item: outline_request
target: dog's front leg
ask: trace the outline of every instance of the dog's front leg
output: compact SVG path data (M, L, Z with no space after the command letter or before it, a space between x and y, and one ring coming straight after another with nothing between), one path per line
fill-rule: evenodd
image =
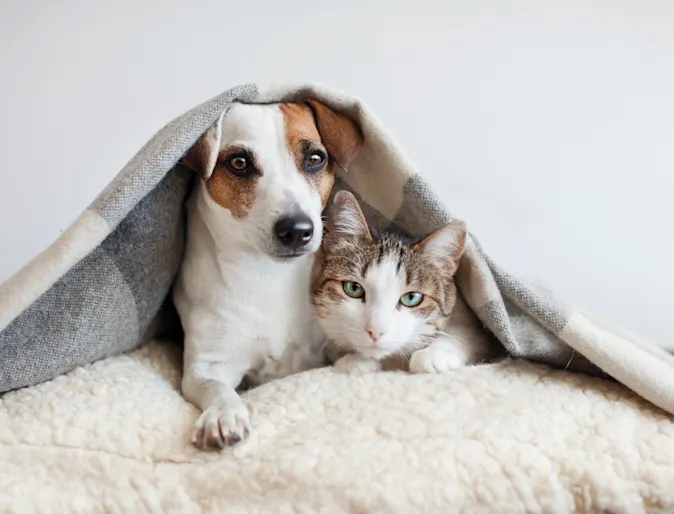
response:
M182 388L184 397L203 412L194 425L191 437L192 443L199 448L207 450L218 450L237 443L245 438L250 430L249 412L244 402L235 390L248 369L246 363L234 361L228 362L218 361L214 362L195 359L190 359L186 356Z

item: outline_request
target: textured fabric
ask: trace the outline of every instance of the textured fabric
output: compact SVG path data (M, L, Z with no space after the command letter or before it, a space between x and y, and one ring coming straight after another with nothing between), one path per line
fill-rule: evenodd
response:
M53 245L0 287L0 392L44 381L75 366L129 349L140 342L160 308L178 268L184 244L183 204L191 180L177 160L233 101L260 103L316 98L354 118L362 128L365 138L363 150L350 164L348 173L339 170L336 189L345 188L355 192L374 226L422 237L452 218L393 137L364 103L352 96L315 84L259 84L236 87L189 111L164 127L129 163L77 221ZM667 353L560 304L551 295L535 290L507 273L488 257L475 235L471 234L456 278L460 290L469 305L512 356L538 361L562 368L611 376L668 412L674 412L674 358Z
M76 366L136 347L155 316L169 291L183 255L184 243L183 203L191 176L183 167L172 171L144 198L135 206L108 237L86 257L78 263L0 333L0 385L14 387L33 384L70 370Z
M153 343L131 353L81 368L51 382L6 394L0 401L0 512L163 513L420 513L614 513L629 514L674 512L674 426L667 415L614 382L560 371L520 360L467 368L448 376L379 373L350 378L326 367L273 382L243 394L257 409L250 438L238 447L218 453L199 452L189 444L189 432L198 414L180 395L181 349L176 345Z

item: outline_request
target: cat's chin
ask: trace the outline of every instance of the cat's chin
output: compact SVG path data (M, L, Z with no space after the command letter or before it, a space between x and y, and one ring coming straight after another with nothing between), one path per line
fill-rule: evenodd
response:
M396 353L396 349L391 350L389 349L384 349L376 347L363 347L355 348L352 350L364 357L370 359L382 360Z

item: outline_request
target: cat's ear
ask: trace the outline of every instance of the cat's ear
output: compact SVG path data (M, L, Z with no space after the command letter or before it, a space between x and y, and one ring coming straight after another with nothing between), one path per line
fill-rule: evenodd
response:
M339 191L335 196L328 213L328 224L326 238L326 243L341 238L357 238L370 241L372 237L364 215L355 197L352 193L345 191Z
M467 229L465 223L461 221L453 221L435 231L415 246L427 259L450 267L452 273L456 272L461 257L465 248L467 236Z

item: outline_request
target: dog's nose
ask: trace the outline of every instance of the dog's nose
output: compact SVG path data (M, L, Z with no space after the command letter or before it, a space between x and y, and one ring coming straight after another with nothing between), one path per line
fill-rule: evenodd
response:
M314 227L312 220L306 214L300 214L282 218L277 221L275 225L275 233L279 240L284 246L295 249L302 247L308 244L313 237Z

